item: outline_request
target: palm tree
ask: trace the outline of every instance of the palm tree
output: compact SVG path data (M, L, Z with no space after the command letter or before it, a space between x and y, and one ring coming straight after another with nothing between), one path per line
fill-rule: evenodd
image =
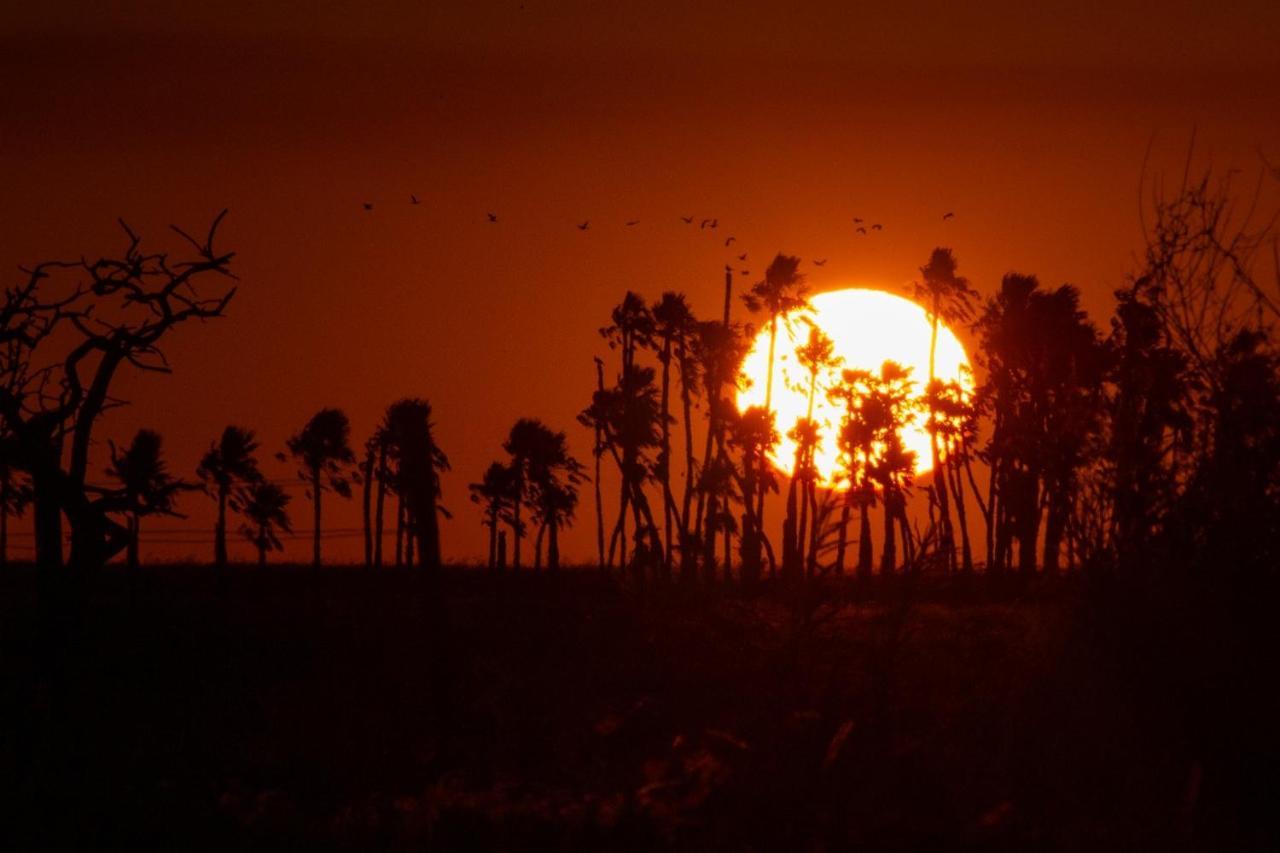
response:
M493 462L486 470L480 482L468 484L471 500L483 507L484 517L482 524L489 530L488 567L492 571L498 568L497 560L499 525L513 523L516 499L515 484L512 468L499 462Z
M223 569L227 564L226 526L228 502L237 487L259 481L261 477L257 461L254 455L259 446L251 430L232 425L225 428L219 440L212 444L199 463L196 474L204 484L205 491L212 494L217 503L217 520L215 526L215 566Z
M436 574L442 565L439 517L448 513L439 503L441 495L440 472L450 469L448 458L435 442L432 405L422 398L405 398L394 403L387 409L383 425L388 457L395 463L395 470L387 475L402 501L400 516L404 527L406 563L412 565L415 544L419 564Z
M174 509L177 492L188 488L188 484L174 478L168 472L162 456L162 438L156 431L142 429L137 432L130 444L122 453L114 443L110 443L111 462L106 471L107 475L121 484L118 493L128 517L128 534L127 561L130 569L136 569L139 561L139 541L140 519L145 516L158 514L177 515Z
M905 513L906 495L911 486L916 454L905 449L900 432L915 420L910 369L891 361L885 361L878 377L873 377L863 408L879 452L870 465L870 475L880 487L884 513L884 540L882 548L881 573L891 573L897 566L895 524L900 528L906 558L910 561L911 538Z
M520 567L520 546L524 528L520 518L522 505L531 509L540 524L540 533L548 525L557 565L558 561L557 529L570 519L576 504L576 488L585 478L582 465L569 453L566 433L551 429L537 419L521 418L514 424L502 448L512 457L508 468L512 478L512 491L515 499L512 516L512 527L515 538L514 567Z
M921 268L922 281L913 284L915 299L926 306L931 326L927 384L925 389L932 389L936 378L936 351L940 320L951 324L968 322L972 316L974 302L978 295L966 279L957 273L958 263L951 249L939 247L934 249L927 264ZM947 472L941 463L938 435L938 412L931 403L927 415L926 427L930 437L931 463L941 521L939 540L948 569L954 569L954 541L948 497ZM926 396L927 401L934 401L937 396L929 392Z
M808 290L804 275L799 272L800 258L778 253L770 264L762 281L756 283L742 298L749 311L764 314L769 326L769 344L764 409L772 412L772 393L778 326L780 320L809 307L807 299ZM762 489L756 496L751 525L744 526L743 537L752 537L743 543L744 560L753 561L757 570L760 563L760 539L763 535L764 514L764 494ZM769 463L765 453L757 461L762 479Z
M841 372L841 381L828 390L828 399L843 404L843 412L837 439L846 481L846 491L842 507L837 544L836 573L843 574L849 518L852 506L856 504L860 512L858 576L869 577L872 565L872 549L869 511L875 501L875 489L871 477L871 467L878 426L868 419L875 407L868 404L875 378L869 371L846 369Z
M242 534L258 549L258 567L265 567L267 553L271 550L284 550L278 533L291 533L291 527L287 512L287 506L291 498L280 486L263 480L255 480L238 488L233 501L233 508L244 516L248 522L241 527Z
M687 538L688 486L692 464L689 436L690 380L688 373L692 361L687 356L689 339L693 332L696 321L684 295L668 291L652 306L651 313L654 324L654 344L662 369L660 415L661 439L656 470L663 489L664 519L664 568L670 572L673 549L672 526L678 526L680 533L679 541L682 549ZM678 363L682 374L681 388L686 432L686 496L683 513L677 508L671 485L670 388L671 362L678 352L682 356Z
M547 531L548 537L547 564L548 570L554 571L560 567L560 554L558 540L558 531L572 523L578 501L577 484L574 480L560 481L556 479L550 479L537 486L533 498L533 514L540 527L540 536L542 530Z
M794 564L789 566L784 558L784 568L795 572L805 561L805 543L811 508L816 510L816 486L817 474L813 461L816 448L821 440L819 425L813 421L813 408L821 376L839 366L844 360L834 354L834 342L810 321L808 339L796 351L797 361L808 373L807 406L805 417L792 429L792 437L797 443L792 475L788 490L787 517L792 535L788 547ZM816 553L810 548L808 565L811 574ZM799 491L799 520L796 519L797 491ZM814 524L815 532L818 525L815 517Z
M345 499L351 496L348 468L354 461L354 454L350 445L350 423L345 413L335 408L324 408L315 414L298 433L287 440L289 454L302 466L299 475L309 482L309 496L313 503L313 565L318 568L321 564L321 494L330 489Z
M749 587L759 581L761 565L759 550L762 546L768 554L771 566L776 564L768 541L754 526L759 519L752 507L758 495L777 490L777 483L771 467L760 463L776 445L779 439L773 412L761 406L751 406L731 420L728 443L738 450L741 460L741 468L733 474L741 491L743 510L742 528L740 536L741 564L741 582Z

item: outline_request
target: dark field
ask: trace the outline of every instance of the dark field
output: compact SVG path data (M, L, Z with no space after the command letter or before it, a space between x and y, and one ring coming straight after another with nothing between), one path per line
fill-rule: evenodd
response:
M1187 589L1153 598L1084 579L961 583L927 580L823 587L824 602L799 607L768 591L750 599L735 591L656 587L622 590L588 573L494 579L460 571L446 575L441 597L421 574L346 569L235 569L221 580L207 568L149 568L133 579L117 569L87 581L75 610L43 608L30 570L14 570L0 581L0 713L6 849L48 849L56 842L129 840L157 849L648 849L1266 849L1275 839L1270 810L1277 802L1273 645L1258 647L1266 620L1253 624L1246 605Z

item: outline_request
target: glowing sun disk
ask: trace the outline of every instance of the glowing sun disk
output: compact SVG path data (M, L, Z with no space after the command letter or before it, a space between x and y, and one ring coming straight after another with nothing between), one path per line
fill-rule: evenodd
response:
M844 360L839 369L862 369L878 375L884 361L893 361L911 370L914 395L922 397L928 380L931 327L928 313L917 303L881 290L855 288L822 293L811 297L812 312L805 315L834 343L834 355ZM781 471L789 473L795 463L796 442L785 435L807 412L809 373L797 358L797 349L807 341L809 326L797 315L779 325L775 354L771 403L781 440L770 460ZM839 406L828 401L821 383L814 400L814 418L821 432L813 461L826 485L838 478L842 468L835 436L843 413ZM769 328L763 326L742 366L749 384L737 393L738 410L764 405L768 372ZM935 358L935 376L942 381L958 381L965 390L972 390L972 377L964 348L953 332L940 323ZM929 438L922 415L900 433L906 449L915 453L917 476L932 468Z

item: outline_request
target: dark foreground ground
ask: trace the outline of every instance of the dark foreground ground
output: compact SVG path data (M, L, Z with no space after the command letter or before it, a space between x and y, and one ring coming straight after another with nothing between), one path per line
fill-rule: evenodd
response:
M13 569L0 582L0 755L4 849L45 849L79 839L95 850L122 839L150 849L433 849L1028 850L1273 849L1278 800L1274 647L1258 648L1258 634L1240 630L1236 604L1184 592L1175 603L1079 580L950 583L935 581L833 587L808 620L771 592L750 599L728 590L620 590L589 573L496 579L454 571L439 596L419 574L338 569L237 569L220 579L208 568L156 567L133 579L117 569L92 580L73 609L43 607L32 571Z

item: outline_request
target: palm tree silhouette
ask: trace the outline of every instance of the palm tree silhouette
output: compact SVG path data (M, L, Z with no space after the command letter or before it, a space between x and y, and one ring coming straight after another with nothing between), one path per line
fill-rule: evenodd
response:
M846 369L841 372L841 381L828 390L828 398L843 405L841 421L837 438L844 474L847 481L845 497L842 505L837 544L836 573L843 574L847 538L847 529L852 506L859 507L860 518L857 574L863 578L871 576L873 558L869 512L875 501L875 487L871 477L871 467L878 426L871 418L877 414L876 406L868 404L875 378L871 372L859 369Z
M383 425L388 455L395 463L395 471L388 476L400 498L400 517L405 539L405 563L412 566L415 544L419 563L434 574L442 567L439 516L449 514L440 504L441 492L440 473L449 469L448 458L435 442L432 405L422 398L406 398L393 403L387 410Z
M914 421L915 416L910 369L891 361L885 361L878 376L873 375L868 395L863 403L864 417L874 437L874 443L880 449L869 465L871 477L880 487L884 516L884 538L880 571L886 575L897 568L895 524L899 529L903 542L905 559L910 563L912 542L905 511L907 493L911 486L916 454L905 449L900 432Z
M291 527L286 507L292 498L279 485L262 480L255 480L238 488L232 502L232 508L243 515L248 523L241 526L241 531L247 540L255 546L258 552L258 565L265 568L267 553L272 550L283 550L283 545L279 537L280 533L291 533Z
M816 540L817 525L816 512L816 492L817 472L814 465L815 450L821 439L819 426L813 419L813 410L820 378L843 363L843 358L834 355L834 342L815 324L810 321L808 339L796 351L797 361L807 374L807 405L805 417L797 422L790 434L797 444L792 474L788 488L787 517L792 535L789 543L783 543L790 551L792 565L784 558L784 569L798 572L800 565L806 565L808 573L812 573L816 557L815 548L810 547L806 564L806 538ZM814 514L814 531L808 531L809 517ZM795 516L799 491L799 519Z
M667 291L651 309L654 325L654 340L656 352L662 367L660 415L661 437L656 472L663 488L664 520L664 568L670 573L673 550L673 526L680 530L679 543L683 552L687 538L687 521L692 463L690 414L691 402L689 373L693 361L687 357L690 337L694 331L696 321L684 295ZM686 486L683 508L678 510L671 486L670 386L671 364L676 357L681 374L681 392L684 425L686 429Z
M926 390L932 388L936 377L936 351L940 320L949 324L966 323L971 319L977 293L966 279L957 273L958 263L951 249L939 247L934 249L927 264L920 269L922 280L912 285L916 301L924 304L928 313L931 330ZM948 570L954 570L954 537L951 519L947 471L941 463L938 435L937 410L930 404L927 413L926 428L929 434L932 470L940 516L939 541ZM936 401L935 395L926 393L926 402Z
M259 446L253 431L232 425L226 427L218 441L213 443L201 459L196 471L198 478L203 482L206 493L210 493L217 503L217 519L215 525L215 566L223 569L227 564L227 512L229 500L237 487L255 482L262 478L254 455Z
M772 411L772 394L777 335L779 321L808 308L807 295L808 291L804 275L799 272L800 258L778 253L768 267L763 280L755 284L742 298L751 313L764 313L769 329L769 342L764 409ZM763 536L764 512L764 493L761 489L756 496L751 524L744 525L743 536L752 538L743 542L744 560L754 561L753 571L758 570L760 563L760 540ZM761 469L759 475L763 480L768 463L767 454L762 454L757 461Z
M162 454L162 437L154 430L142 429L137 432L128 447L121 452L113 442L109 443L111 462L106 470L107 475L121 484L118 493L122 499L128 519L128 532L127 561L130 569L136 569L139 562L139 543L140 521L142 517L159 514L177 516L174 509L177 492L190 487L168 473Z
M324 408L317 412L298 433L288 439L286 443L289 453L301 466L299 475L309 482L308 494L313 504L313 567L321 566L321 543L322 495L324 491L332 490L345 499L352 495L347 469L354 461L354 454L350 445L350 423L345 413L335 408Z
M483 525L489 529L488 558L488 567L491 571L498 568L497 557L499 526L503 524L513 524L516 499L515 480L512 469L500 462L493 462L486 470L480 482L469 484L470 497L472 501L482 506L484 511Z
M577 502L576 486L585 480L581 464L569 453L566 433L554 431L537 419L522 418L514 424L503 447L511 457L509 468L515 501L511 528L515 537L514 568L520 567L520 546L524 528L520 518L522 505L530 509L539 525L539 542L545 531L550 536L549 566L558 567L558 529L571 519Z

